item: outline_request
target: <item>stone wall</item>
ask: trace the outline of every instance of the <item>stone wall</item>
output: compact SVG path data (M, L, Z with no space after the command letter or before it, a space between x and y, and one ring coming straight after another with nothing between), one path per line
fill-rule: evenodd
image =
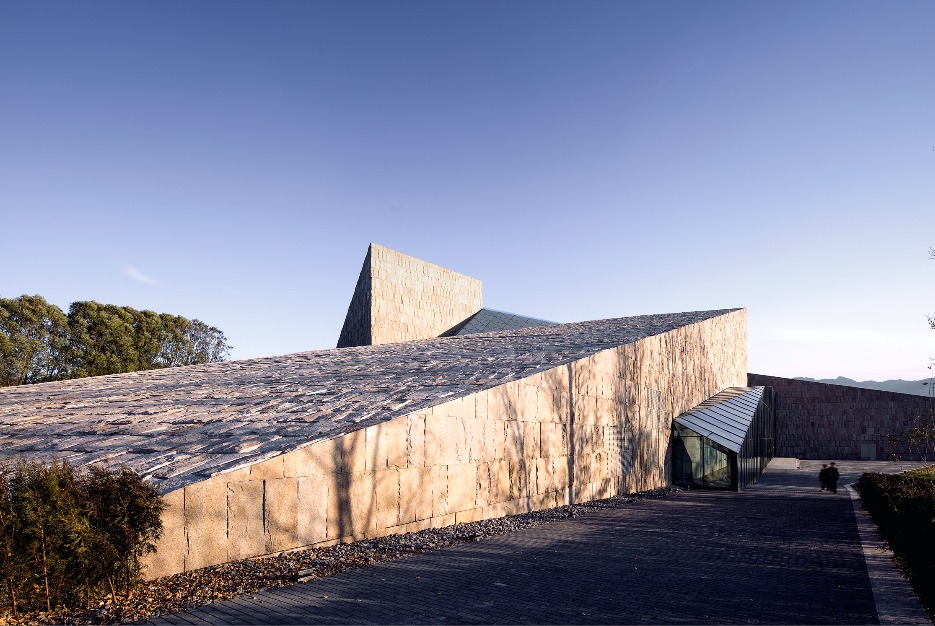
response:
M750 386L771 386L778 394L776 417L777 456L819 460L851 459L888 460L893 453L903 460L919 460L921 455L904 443L892 447L888 437L909 428L918 416L930 416L934 401L928 397L762 375L750 373L747 378Z
M165 530L156 554L149 558L147 576L152 577L307 545L321 545L507 515L668 485L668 448L671 420L724 388L746 383L746 311L738 310L592 355L327 441L321 441L252 466L221 474L166 494Z
M482 282L476 279L375 244L371 244L353 296L337 347L383 344L438 337L480 310L482 306Z

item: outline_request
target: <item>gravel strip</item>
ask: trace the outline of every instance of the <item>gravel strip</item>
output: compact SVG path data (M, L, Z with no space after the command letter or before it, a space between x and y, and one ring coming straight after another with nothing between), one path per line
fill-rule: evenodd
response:
M123 599L116 606L108 599L91 611L58 611L26 615L15 621L7 614L0 616L0 625L65 623L70 624L89 624L128 623L167 613L172 613L243 595L248 595L265 588L289 586L363 567L523 529L574 518L598 510L613 508L678 491L677 486L498 518L465 523L401 535L394 535L320 548L307 548L223 564L164 577L140 585L129 600Z

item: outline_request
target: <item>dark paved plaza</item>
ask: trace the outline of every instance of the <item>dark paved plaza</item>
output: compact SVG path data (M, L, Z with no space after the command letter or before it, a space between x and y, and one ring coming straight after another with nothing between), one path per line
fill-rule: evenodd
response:
M880 623L851 500L845 488L834 494L819 492L816 470L804 462L802 469L768 469L757 485L743 492L686 491L483 540L285 588L276 589L150 620L154 624L248 623L253 624L421 623L430 624L481 623L720 623L853 624ZM844 484L866 469L886 464L844 464Z

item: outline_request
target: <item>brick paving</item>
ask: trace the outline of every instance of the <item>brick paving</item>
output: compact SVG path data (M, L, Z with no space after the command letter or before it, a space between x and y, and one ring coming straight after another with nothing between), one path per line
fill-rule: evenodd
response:
M756 486L739 494L705 491L683 492L509 534L285 588L277 589L150 620L151 624L271 624L408 623L431 624L474 623L726 623L857 624L880 623L850 498L845 488L833 494L819 492L815 469L804 462L802 470L769 469ZM842 465L844 479L853 479L864 469L902 469L883 463Z

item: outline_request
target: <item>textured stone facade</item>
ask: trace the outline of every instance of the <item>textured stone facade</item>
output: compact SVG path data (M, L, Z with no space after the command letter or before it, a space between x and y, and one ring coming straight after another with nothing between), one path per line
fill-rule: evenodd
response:
M297 547L372 537L545 508L668 484L668 447L672 419L723 389L746 383L746 311L736 310L698 317L690 322L626 337L618 325L616 342L543 368L529 368L524 374L427 406L237 469L220 473L166 494L165 532L156 555L149 560L149 577ZM505 350L517 350L509 338L552 332L550 346L561 345L572 324L487 335ZM460 337L436 342L471 341Z
M777 456L819 460L849 459L886 460L894 453L904 460L918 460L919 456L904 443L895 447L891 446L887 436L896 434L910 427L915 417L932 415L933 399L929 397L784 378L750 373L748 377L749 385L763 385L772 387L778 395L776 414L777 426Z
M375 244L370 245L339 339L338 347L374 345L438 337L482 309L482 282L476 279Z
M164 493L322 441L331 439L554 368L605 350L723 315L729 311L708 311L633 317L335 350L329 350L14 387L0 388L0 460L25 455L36 460L66 459L75 467L95 463L129 466L143 475Z

